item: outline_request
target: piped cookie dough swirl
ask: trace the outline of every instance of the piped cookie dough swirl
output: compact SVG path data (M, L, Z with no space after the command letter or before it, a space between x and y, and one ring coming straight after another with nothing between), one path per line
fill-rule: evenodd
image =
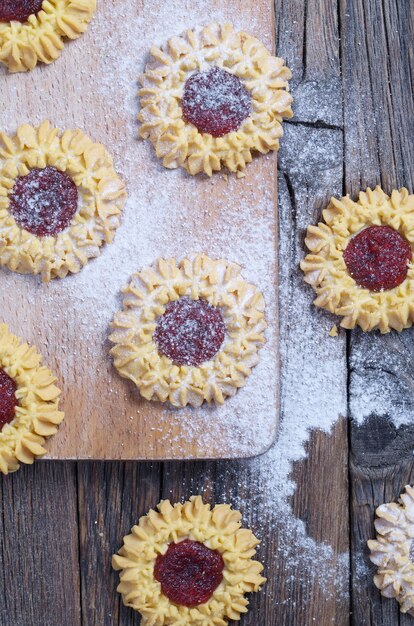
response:
M0 3L0 61L6 65L10 72L23 72L34 69L38 62L49 64L56 60L61 54L65 44L65 39L75 39L85 32L92 18L96 8L96 0L17 0L13 2L9 1Z
M201 496L192 496L188 502L172 504L167 500L162 501L155 510L140 518L139 522L125 538L123 545L112 561L114 569L120 572L120 583L117 589L122 596L124 604L140 612L143 626L179 625L184 626L226 626L229 620L239 620L242 614L247 612L248 601L244 594L259 591L266 580L261 574L263 567L259 562L252 559L259 541L250 530L241 528L241 514L226 504L220 504L211 509L210 505L203 503Z
M210 175L225 166L230 172L242 171L251 160L254 152L265 154L278 149L282 133L282 119L292 117L291 103L293 99L288 91L288 82L292 75L282 59L273 56L260 41L244 32L236 32L230 24L212 24L197 30L189 30L180 37L172 37L163 48L151 47L150 59L140 80L141 86L139 93L142 108L139 114L141 137L150 139L158 156L167 168L183 167L192 175L202 172Z
M130 284L124 288L124 307L114 317L110 339L114 346L111 350L115 366L120 375L133 381L137 386L142 396L149 400L168 401L175 406L200 406L204 401L222 404L227 396L234 396L238 388L244 386L259 358L258 351L265 341L264 332L267 326L264 315L265 303L262 295L255 286L242 279L240 266L221 259L215 260L201 253L193 258L185 258L179 263L173 259L158 259L154 266L145 268L133 275Z
M46 452L44 446L46 438L56 433L58 426L64 418L64 413L58 410L60 391L55 384L56 379L47 367L41 366L41 357L34 348L23 342L9 331L6 324L0 324L0 472L7 474L18 469L20 463L31 464L37 456L43 456Z
M305 243L310 252L301 263L306 282L310 284L316 293L315 305L342 317L341 327L351 329L358 325L365 331L379 329L382 334L394 329L400 331L411 326L414 321L414 195L410 195L406 189L393 190L389 197L379 186L360 193L356 202L348 196L338 199L332 198L328 206L323 212L323 221L308 228Z
M45 120L39 127L33 127L28 124L21 125L13 137L0 131L0 264L16 272L26 274L40 274L44 281L79 272L88 260L99 255L102 245L113 240L126 199L125 185L115 171L111 157L103 145L94 142L79 129L60 131Z

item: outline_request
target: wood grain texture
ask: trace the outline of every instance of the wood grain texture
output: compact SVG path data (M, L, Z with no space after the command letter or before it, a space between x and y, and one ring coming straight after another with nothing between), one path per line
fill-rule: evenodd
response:
M80 578L82 593L82 626L97 626L108 625L131 626L137 622L136 613L123 607L120 597L116 590L119 580L118 574L111 569L111 556L121 547L123 536L130 533L131 527L160 500L160 465L148 463L92 463L84 462L78 464L79 529L80 541Z
M248 175L243 181L218 175L211 178L170 171L161 166L150 143L137 140L137 76L143 71L150 46L181 32L184 26L172 24L168 7L155 6L143 0L135 3L99 2L96 16L85 35L65 48L61 58L50 66L41 66L29 74L11 75L0 69L0 128L13 133L22 122L38 123L47 117L61 128L81 127L92 138L105 144L116 157L116 166L126 180L130 199L114 242L77 275L43 285L34 276L23 277L4 270L0 279L3 292L2 320L8 323L12 331L37 345L47 363L56 374L63 389L62 404L67 418L56 436L48 443L48 459L123 459L236 458L262 453L276 437L279 405L278 311L275 287L277 283L276 184L276 155L258 158L248 167ZM142 399L133 383L120 378L109 359L108 326L120 305L120 290L129 280L131 274L162 256L180 258L199 252L242 264L245 277L264 291L267 302L268 341L261 351L262 358L244 387L222 407L178 410ZM262 0L260 13L253 4L232 0L225 5L227 16L239 15L238 22L272 48L273 42L273 9L271 0ZM195 7L186 14L185 28L199 24L201 11ZM128 31L129 23L145 24L148 30ZM221 14L221 1L210 2L211 12ZM202 11L202 23L211 20L208 11ZM269 377L266 385L260 389L260 376ZM257 421L249 419L253 411ZM265 365L263 353L268 355ZM133 36L133 45L127 42Z
M276 616L272 623L292 626L337 624L341 626L349 623L349 600L347 576L347 557L349 549L347 460L348 450L346 415L347 399L346 336L342 334L331 342L327 335L333 323L333 318L311 307L312 295L297 269L304 247L303 239L308 225L317 221L330 196L342 194L344 140L342 126L343 121L340 71L338 3L329 1L283 2L276 4L277 50L294 70L295 117L286 126L285 140L279 155L280 277L282 288L281 301L282 403L282 429L285 420L294 420L298 414L311 423L313 410L339 421L329 435L318 431L312 432L307 446L308 458L295 463L292 475L297 486L290 503L294 514L303 521L310 540L327 544L333 549L323 568L333 576L322 577L315 562L310 567L302 541L296 539L294 531L288 537L282 520L277 527L275 545L290 541L290 558L282 558L278 568L277 587L274 591ZM329 362L332 368L325 378L316 374L324 362ZM296 379L304 377L302 390Z
M374 511L381 503L394 500L413 477L414 428L412 424L414 373L412 362L414 336L411 329L401 334L395 333L382 337L378 334L365 334L355 330L349 337L349 401L351 422L350 437L351 454L350 473L351 488L352 606L352 623L356 626L388 626L411 623L412 618L400 615L396 601L383 600L372 584L373 568L368 565L366 540L374 536ZM360 188L380 183L386 192L404 185L413 193L413 174L414 152L412 140L414 128L414 103L412 54L414 6L411 2L341 0L343 74L345 143L345 190L354 196ZM391 420L407 423L397 428Z
M79 547L76 481L76 465L72 463L51 463L47 462L24 468L0 482L0 588L0 626L81 626L80 590L79 581Z
M292 476L296 484L295 493L282 509L278 497L283 488L271 467L279 462L279 444L257 460L222 463L164 464L163 495L174 500L187 498L193 493L202 493L209 502L228 501L241 508L244 523L252 528L262 540L258 556L264 562L269 580L263 592L251 596L251 609L241 622L247 626L303 626L335 624L341 626L349 625L349 604L347 566L349 543L347 462L346 383L345 334L330 344L327 335L332 321L326 316L316 314L310 305L310 294L296 268L303 253L303 237L306 226L315 219L331 194L342 192L342 163L343 139L341 129L335 127L342 119L339 72L337 7L328 2L318 12L311 2L311 13L317 22L324 15L326 48L337 50L333 56L320 46L314 21L305 18L304 3L276 2L276 50L293 69L294 98L299 112L304 111L312 93L312 111L308 106L308 117L302 121L301 113L285 126L285 134L279 155L279 198L280 322L282 382L281 394L282 428L295 420L299 411L306 419L306 402L315 397L321 408L328 403L328 413L342 417L331 434L313 432L308 447L308 458L295 464ZM331 558L322 565L331 575L310 575L311 567L300 527L294 525L288 507L298 519L303 521L308 543L322 542L332 547ZM314 376L311 393L307 399L303 386L309 386L308 374L325 358L332 363L333 376L326 381ZM329 117L318 106L328 83L334 96ZM304 381L298 377L297 361L307 364ZM306 73L302 74L303 54L307 56ZM307 40L307 52L302 51Z
M264 591L251 597L251 609L239 626L411 626L413 618L400 615L396 601L383 599L372 583L373 570L368 563L366 540L373 536L374 507L398 497L406 483L414 483L414 427L409 423L413 408L412 330L383 337L354 331L327 342L326 335L334 319L311 308L311 295L297 271L306 226L317 219L330 194L354 193L379 181L388 190L403 183L413 192L413 135L414 7L410 0L338 0L276 0L276 35L278 51L294 70L295 117L287 126L279 160L280 268L282 383L282 427L303 413L299 392L302 384L310 389L308 421L312 421L312 399L317 393L321 412L328 406L334 416L350 414L353 420L339 419L330 433L312 431L307 446L307 457L298 460L291 471L296 487L284 512L279 501L278 445L258 459L226 462L112 463L81 463L77 465L39 464L4 480L0 487L0 626L137 626L140 618L122 606L115 592L117 577L109 568L110 554L121 545L122 537L136 520L163 497L183 499L200 492L212 503L225 501L241 508L244 521L263 539L258 556L263 560L269 581ZM332 547L331 558L324 564L328 585L309 559L299 529L292 525L291 511L302 523L309 542ZM298 381L298 360L315 371L324 357L332 364L332 375L324 386L304 369L306 380ZM388 419L406 414L405 424L395 425ZM45 608L51 611L50 621L45 620ZM348 494L348 440L350 444ZM351 557L350 579L346 562ZM79 537L78 555L76 528L77 518Z

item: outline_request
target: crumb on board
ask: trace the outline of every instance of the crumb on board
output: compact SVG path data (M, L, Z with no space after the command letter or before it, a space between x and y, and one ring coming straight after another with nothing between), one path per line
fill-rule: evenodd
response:
M331 329L329 333L329 336L332 337L337 337L338 335L338 329L336 323Z

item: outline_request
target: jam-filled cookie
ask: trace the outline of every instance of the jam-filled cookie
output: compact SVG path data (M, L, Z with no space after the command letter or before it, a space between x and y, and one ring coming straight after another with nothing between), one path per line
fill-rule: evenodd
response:
M6 266L13 271L26 274L41 274L44 281L80 271L89 259L99 255L101 246L112 241L116 230L120 223L120 215L126 199L125 185L114 170L112 158L103 145L94 143L80 130L67 130L61 133L46 121L37 128L26 124L18 128L15 137L0 132L0 265Z
M377 540L368 540L368 546L371 552L370 559L377 567L377 572L374 578L374 583L384 597L397 599L402 612L414 615L414 531L413 523L414 517L414 490L412 486L406 485L405 492L401 495L398 503L386 503L377 508L376 513L375 528L377 532Z
M171 505L167 499L158 505L158 511L152 510L133 527L130 535L124 537L124 543L118 554L113 556L113 568L120 571L120 583L118 587L125 605L130 606L141 613L143 626L160 626L169 625L226 626L229 620L239 620L242 613L247 612L248 601L244 594L259 591L266 580L261 574L263 567L259 562L252 559L259 541L250 530L241 528L241 514L225 504L216 505L211 511L209 504L204 504L200 496L193 496L188 502Z
M406 189L394 190L389 197L380 187L360 193L357 202L347 196L339 199L332 198L330 204L323 212L324 221L315 226L309 226L305 243L310 252L300 264L305 274L305 281L312 286L317 295L314 304L342 317L341 326L348 329L358 325L365 331L379 329L383 334L393 329L400 331L411 326L414 320L414 266L413 261L414 239L414 195L410 195Z
M58 408L60 391L54 384L56 379L48 369L41 365L41 357L34 348L23 342L17 337L10 333L6 324L0 324L0 472L7 474L18 469L20 463L32 464L36 456L46 454L44 446L46 438L56 433L58 425L62 422L64 415Z
M0 62L4 63L11 72L21 72L32 70L39 61L48 64L57 59L63 50L65 38L76 39L86 30L96 8L96 0L0 0Z
M147 267L132 276L131 283L124 288L124 310L115 314L110 341L115 344L111 350L115 366L121 376L131 379L138 387L142 396L149 400L168 401L175 406L200 406L204 401L222 404L226 396L233 396L244 383L258 361L258 351L265 340L264 298L254 285L246 282L241 276L241 269L238 265L221 260L214 260L205 255L199 255L192 259L185 258L179 264L173 259L158 259L153 267Z
M272 56L261 42L244 32L236 32L230 24L211 24L201 29L188 31L180 37L172 37L162 49L152 47L145 73L140 77L141 87L139 92L142 108L139 114L141 137L151 139L158 156L167 168L183 167L192 175L203 172L209 175L225 166L230 172L240 171L251 161L253 152L266 153L279 148L279 140L283 133L281 123L283 118L290 118L292 97L288 92L288 81L292 75L282 59Z

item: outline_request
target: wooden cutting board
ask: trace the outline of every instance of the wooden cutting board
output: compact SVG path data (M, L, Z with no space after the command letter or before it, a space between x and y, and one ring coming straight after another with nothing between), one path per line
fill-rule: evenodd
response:
M271 445L277 432L279 400L277 269L276 156L257 157L240 180L233 176L191 177L182 172L166 170L157 162L151 146L137 138L137 77L144 69L148 48L188 28L213 21L229 21L261 39L269 48L273 47L272 0L257 3L228 0L224 9L221 0L210 2L178 0L155 3L146 1L102 0L90 29L82 38L67 45L61 58L50 67L39 67L29 74L10 75L0 68L0 127L11 134L23 122L37 124L47 118L62 129L80 127L96 141L103 142L114 156L117 169L127 182L129 197L122 223L114 241L78 275L42 285L37 277L17 275L0 269L1 301L1 320L9 324L10 330L36 345L59 380L66 419L58 434L48 443L48 459L157 459L232 458L259 455ZM269 328L259 364L243 389L223 406L176 410L141 399L134 385L118 376L108 355L108 325L121 302L120 290L132 273L161 255L179 258L198 251L240 263L245 277L256 283L265 294Z

